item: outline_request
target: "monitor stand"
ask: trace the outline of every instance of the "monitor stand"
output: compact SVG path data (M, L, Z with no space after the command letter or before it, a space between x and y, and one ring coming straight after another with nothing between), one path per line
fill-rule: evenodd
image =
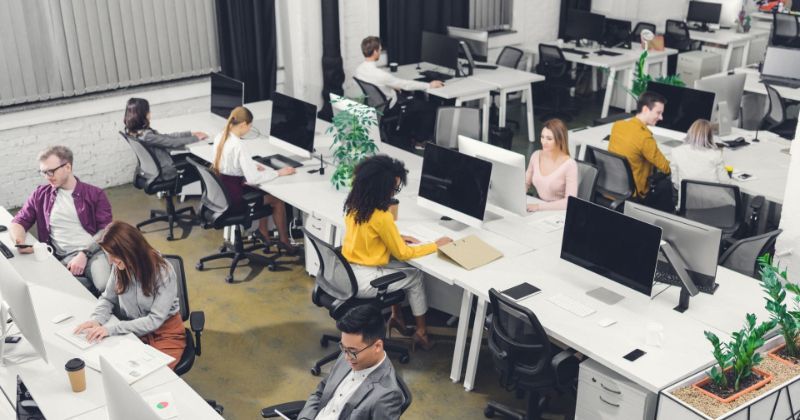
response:
M461 231L468 228L470 226L446 216L441 216L439 224L442 226L452 231Z
M603 287L598 287L600 288L593 289L586 292L587 295L609 305L613 305L624 299L624 296Z
M689 298L698 294L699 292L687 270L687 266L684 260L669 241L662 241L660 250L666 258L668 263L670 263L682 282L681 290L678 304L673 310L683 313L689 308Z

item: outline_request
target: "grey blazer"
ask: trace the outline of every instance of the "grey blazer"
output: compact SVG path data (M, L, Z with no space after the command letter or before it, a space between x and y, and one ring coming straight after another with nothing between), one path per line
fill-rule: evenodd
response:
M143 145L153 148L155 156L162 171L162 177L165 181L172 179L178 174L169 150L182 149L188 144L194 143L200 140L191 134L191 132L182 132L167 134L160 133L148 127L136 136Z
M356 420L379 419L399 419L401 415L401 407L405 399L401 390L398 386L393 365L387 357L381 365L369 375L344 406L339 417L340 420L351 419ZM313 420L321 409L328 403L339 384L351 370L351 368L342 354L335 363L329 376L321 381L317 388L309 397L303 409L298 416L298 420Z

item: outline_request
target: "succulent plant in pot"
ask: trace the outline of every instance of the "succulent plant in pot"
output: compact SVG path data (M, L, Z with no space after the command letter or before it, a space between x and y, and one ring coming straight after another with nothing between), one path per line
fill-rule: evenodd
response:
M343 111L336 114L333 118L331 127L328 128L327 133L333 133L333 157L336 167L330 181L336 189L350 187L355 167L361 160L376 153L379 148L369 136L369 129L378 124L376 111L371 108L348 104ZM334 99L331 103L339 102Z

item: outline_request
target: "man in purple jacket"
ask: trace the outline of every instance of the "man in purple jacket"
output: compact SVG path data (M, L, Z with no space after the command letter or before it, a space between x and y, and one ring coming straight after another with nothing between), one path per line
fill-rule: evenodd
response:
M17 244L24 244L27 230L36 224L39 241L51 245L57 258L90 290L92 285L100 292L104 290L109 278L111 269L104 252L97 245L95 236L112 221L112 211L108 198L102 189L82 182L73 175L73 153L65 146L52 146L39 154L39 171L46 179L48 183L37 187L14 218L9 229L12 240ZM20 253L31 253L33 248L20 248Z

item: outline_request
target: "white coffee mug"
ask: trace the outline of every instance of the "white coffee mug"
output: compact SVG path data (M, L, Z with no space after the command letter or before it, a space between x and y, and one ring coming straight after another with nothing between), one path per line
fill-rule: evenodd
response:
M46 260L47 256L51 255L53 251L52 247L44 243L38 242L33 245L34 256L37 261L41 261Z
M647 324L646 329L646 344L650 346L660 347L663 343L664 339L663 325L656 323L652 322Z

